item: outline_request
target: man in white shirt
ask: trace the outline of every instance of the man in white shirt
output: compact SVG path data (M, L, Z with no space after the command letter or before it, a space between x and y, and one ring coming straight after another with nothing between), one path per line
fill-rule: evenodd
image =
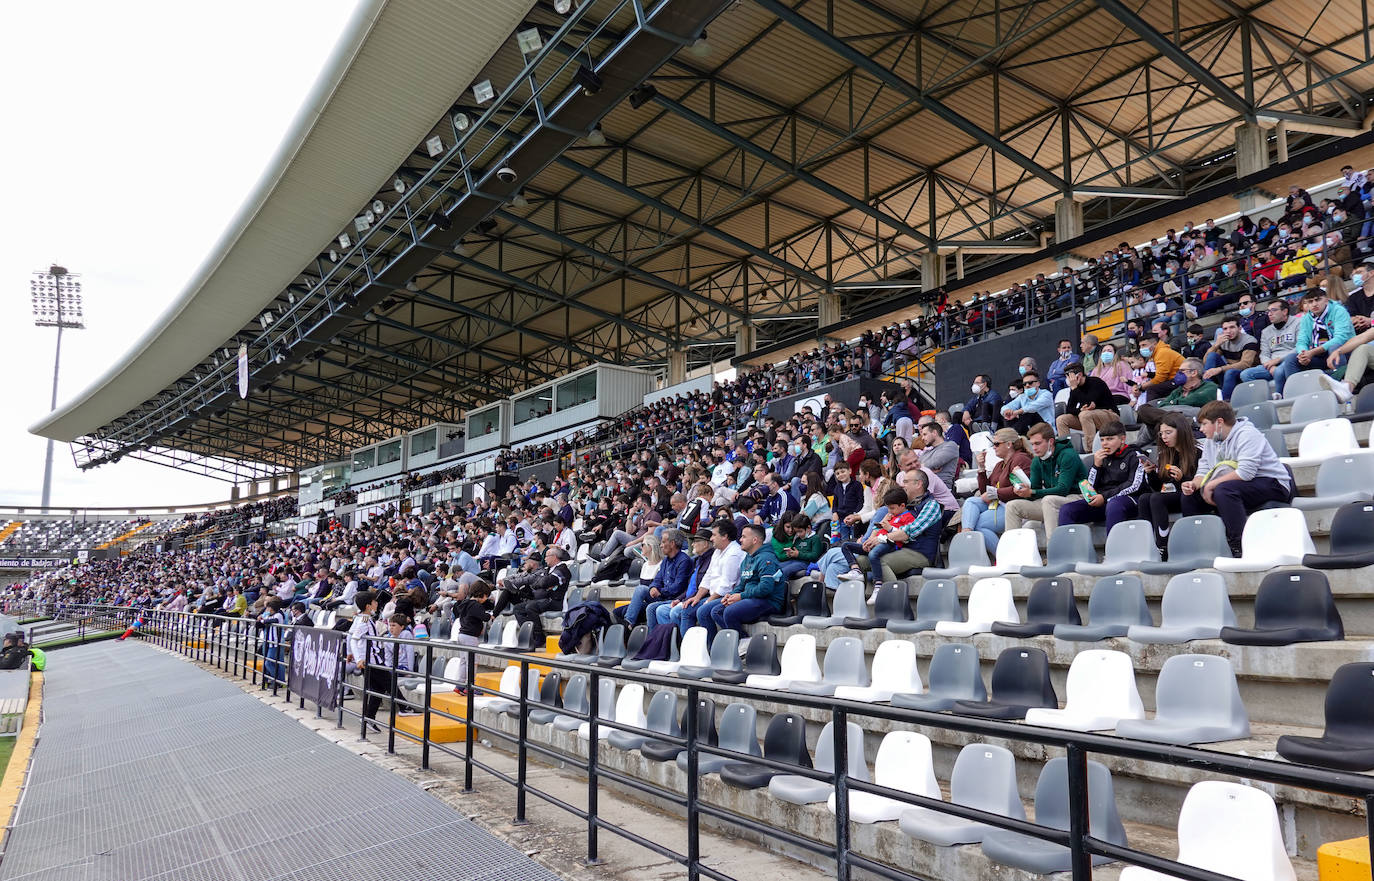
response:
M730 519L720 519L708 530L713 551L707 570L693 595L659 610L659 622L675 621L683 634L694 625L707 628L708 640L714 638L716 627L711 615L712 608L719 604L722 598L733 591L739 582L739 571L746 554L738 542L738 530Z

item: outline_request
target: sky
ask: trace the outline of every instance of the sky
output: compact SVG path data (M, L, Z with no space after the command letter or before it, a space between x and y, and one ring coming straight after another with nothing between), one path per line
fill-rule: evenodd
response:
M46 442L26 430L49 411L55 329L34 327L28 290L32 273L56 262L81 275L87 328L64 332L59 403L75 397L123 355L184 287L258 180L354 11L356 0L248 0L219 4L132 0L120 3L58 0L8 6L0 42L0 79L7 83L0 105L7 126L0 161L8 201L0 219L0 326L4 326L7 415L0 427L0 505L39 505ZM215 502L229 498L231 484L132 459L83 472L76 469L68 444L55 447L52 505L64 507L164 506Z

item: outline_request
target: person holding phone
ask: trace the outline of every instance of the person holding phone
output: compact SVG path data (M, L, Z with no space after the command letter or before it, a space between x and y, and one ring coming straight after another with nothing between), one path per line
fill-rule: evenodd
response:
M1195 478L1200 454L1200 446L1195 440L1190 419L1181 413L1171 412L1165 414L1158 428L1159 445L1156 459L1152 461L1147 458L1144 463L1149 489L1140 496L1138 505L1141 518L1150 520L1154 527L1156 543L1162 554L1166 551L1171 526L1169 515L1181 511L1183 484Z

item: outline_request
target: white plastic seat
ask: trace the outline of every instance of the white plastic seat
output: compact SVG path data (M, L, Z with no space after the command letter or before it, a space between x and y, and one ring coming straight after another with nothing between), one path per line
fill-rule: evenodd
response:
M631 683L624 686L616 699L614 721L620 724L647 730L647 718L644 706L644 687L638 683ZM583 722L578 729L578 737L583 740L588 740L590 736L590 722ZM598 727L598 739L607 739L616 729L604 725Z
M503 670L498 689L501 695L480 694L473 697L473 708L484 708L503 712L511 706L518 706L520 673L519 665L510 665ZM538 670L530 670L537 676Z
M1218 557L1213 563L1213 568L1225 572L1259 572L1286 565L1299 565L1305 555L1316 552L1303 512L1293 508L1276 508L1256 511L1248 517L1242 536L1242 554L1240 558Z
M917 668L916 649L915 643L908 640L889 639L879 645L874 655L871 671L871 685L865 686L844 685L836 688L834 694L837 699L871 702L887 702L895 694L918 694L923 692L923 684Z
M1025 716L1026 723L1077 731L1114 730L1121 720L1144 719L1144 708L1134 679L1133 662L1127 653L1107 650L1087 650L1075 656L1067 673L1065 707L1061 709L1031 708Z
M1038 539L1035 531L1028 528L1006 530L999 539L996 554L996 564L992 566L971 565L968 570L969 577L974 578L996 577L1008 574L1018 574L1024 566L1041 566L1043 562L1038 547Z
M1298 455L1281 457L1280 462L1293 468L1320 464L1329 457L1355 453L1361 450L1351 422L1343 416L1310 423L1303 428L1299 440Z
M864 595L864 583L860 581L844 581L837 587L833 600L831 615L806 615L800 620L803 627L814 629L820 629L843 625L846 618L854 618L867 617L869 613ZM881 578L881 573L874 577Z
M478 647L491 649L512 648L516 646L518 639L519 623L513 619L506 622L501 633L501 638L496 642L481 643Z
M463 659L458 657L448 659L440 671L436 663L436 673L448 682L433 682L436 694L451 691L458 686L454 685L463 669ZM427 689L425 681L422 677L416 684L406 686L419 695L424 695Z
M885 735L879 747L874 764L874 784L934 799L942 798L934 773L931 742L926 735L910 731L893 731ZM849 815L852 822L868 824L899 819L913 805L888 797L870 793L851 791L849 795ZM827 802L830 813L835 813L836 799L833 792Z
M822 672L816 656L816 645L815 636L810 634L795 634L787 639L780 657L780 671L779 675L751 674L745 679L745 686L770 690L785 690L794 682L821 682Z
M1276 806L1271 796L1259 789L1230 781L1209 780L1197 783L1189 791L1180 810L1177 833L1179 848L1176 862L1249 881L1295 881L1296 875L1283 841ZM1177 881L1174 876L1137 866L1122 869L1120 881Z
M976 633L989 632L993 624L999 622L1020 623L1020 617L1014 603L1011 583L1007 578L996 577L981 579L973 585L968 602L968 620L963 622L951 621L936 622L935 631L937 635L953 637L969 637Z
M656 660L649 663L645 672L661 675L669 675L675 673L683 665L699 667L709 666L710 656L706 628L699 626L692 626L685 634L679 647L679 660Z

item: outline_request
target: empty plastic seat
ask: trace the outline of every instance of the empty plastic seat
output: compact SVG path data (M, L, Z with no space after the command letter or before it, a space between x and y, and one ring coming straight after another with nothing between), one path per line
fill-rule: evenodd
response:
M434 669L436 677L442 677L445 681L433 680L433 688L435 693L451 692L457 687L464 687L464 683L458 678L464 669L463 657L455 657L447 660L441 669L437 662ZM422 696L426 691L426 683L422 677L416 681L413 677L401 680L401 684Z
M1176 644L1198 639L1214 639L1219 637L1224 627L1236 626L1236 618L1223 577L1214 571L1175 575L1166 586L1161 603L1161 626L1132 625L1126 634L1130 640L1141 643Z
M961 749L950 776L951 803L1020 820L1027 819L1018 793L1014 757L1007 748L972 742ZM922 807L911 807L901 815L899 825L902 832L913 838L941 846L981 842L992 826Z
M941 793L934 774L931 742L925 734L909 731L892 731L885 735L880 744L875 760L873 782L877 785L934 799L941 799ZM850 791L848 795L848 809L851 822L868 824L898 819L904 812L914 806L906 802L873 793ZM833 792L827 801L828 809L834 814L836 807L836 798Z
M1155 541L1153 524L1146 520L1131 520L1117 523L1108 534L1103 563L1082 563L1075 566L1078 573L1093 575L1109 575L1132 570L1138 570L1143 563L1160 561L1160 551Z
M997 560L995 566L971 565L967 574L973 578L995 577L1010 574L1019 574L1024 566L1041 566L1042 562L1038 547L1038 539L1035 531L1027 528L1005 530L997 545Z
M638 625L629 632L628 639L625 635L625 624L611 626L607 631L607 638L601 649L601 652L595 661L596 665L606 667L617 667L625 658L637 653L647 637L648 632L647 625Z
M994 623L991 630L996 635L1015 637L1027 637L1052 633L1058 624L1077 624L1081 622L1074 595L1074 582L1068 577L1038 579L1032 586L1028 596L1026 622L1020 624Z
M1180 574L1211 567L1215 558L1231 556L1226 536L1224 522L1216 515L1183 516L1173 524L1168 537L1168 561L1143 562L1138 570L1147 574Z
M1064 708L1031 708L1025 718L1028 724L1079 731L1112 730L1123 719L1144 719L1144 709L1134 678L1133 662L1127 653L1107 650L1088 650L1077 654L1070 665L1066 683L1066 703Z
M990 695L987 701L969 700L956 700L950 709L958 713L1000 719L1022 719L1030 708L1058 708L1058 698L1051 681L1048 657L1043 650L1036 648L1007 648L1000 653L992 671Z
M814 635L802 633L789 637L783 648L780 661L781 672L776 675L751 674L744 680L747 686L763 689L776 690L788 689L795 682L819 682L822 677L821 669L816 659L816 647Z
M1358 502L1341 506L1333 518L1329 539L1330 554L1309 554L1304 556L1303 565L1312 568L1323 569L1358 568L1374 564L1374 504Z
M947 558L949 565L944 568L926 568L922 571L923 577L937 579L952 578L968 574L971 566L978 565L985 566L990 564L985 541L981 533L974 531L957 533L950 543Z
M695 626L688 629L681 641L678 660L659 660L650 662L646 668L646 672L661 675L667 675L677 672L680 667L685 664L699 668L708 668L711 660L707 642L707 633L705 627Z
M1264 431L1272 428L1278 424L1277 406L1274 401L1266 400L1234 407L1238 418L1242 417L1246 418L1259 430Z
M868 608L865 598L865 587L862 581L842 581L836 590L833 598L832 613L827 615L804 615L800 623L806 628L819 629L843 625L846 618L858 618L867 616Z
M1279 737L1276 748L1280 756L1293 762L1352 771L1374 770L1374 663L1362 662L1342 665L1332 676L1325 697L1325 732L1319 737L1284 735Z
M588 676L580 673L572 676L564 688L562 696L562 709L585 714L589 712L588 685ZM554 712L544 721L542 715L545 711L541 709L531 713L529 719L536 724L545 721L552 723L555 730L574 730L581 724L581 720L563 713Z
M535 643L534 636L534 621L526 621L518 625L515 644L509 647L511 651L528 652L544 649L544 645Z
M552 622L561 620L567 609L582 603L583 591L581 587L574 586L569 588L565 596L565 602L561 609L542 613L541 618L546 621Z
M603 720L613 720L616 696L616 682L610 679L600 679L597 686L598 697L597 708L597 718ZM582 731L581 736L586 739L585 731L589 728L588 723L570 716L560 714L553 722L553 729L564 731ZM585 702L580 708L580 712L590 713L590 684L584 688L583 694ZM572 705L568 703L565 692L565 709L573 709Z
M1351 503L1374 500L1374 452L1335 452L1320 462L1315 482L1315 496L1296 496L1290 503L1300 510L1315 510L1340 507ZM1304 436L1311 430L1314 426L1304 430Z
M836 689L841 686L867 687L870 683L870 675L866 665L862 640L855 637L840 637L833 640L827 647L824 658L821 681L817 682L794 680L787 685L788 690L806 694L822 696L835 694Z
M1292 406L1287 422L1281 425L1286 434L1298 431L1312 423L1337 417L1340 413L1340 402L1334 392L1323 390L1292 398Z
M825 587L820 581L812 581L804 582L791 606L791 614L785 613L781 615L771 616L767 619L770 625L782 627L799 624L806 616L822 616L827 614Z
M1283 391L1284 398L1277 403L1291 404L1301 397L1306 395L1329 390L1329 387L1323 377L1321 371L1301 371L1290 376L1285 384Z
M479 648L485 648L506 649L513 648L516 644L520 627L519 623L512 619L506 622L502 628L500 638L494 642L486 642L479 644Z
M518 699L519 693L520 671L518 666L512 665L506 667L502 672L498 687L499 694L479 694L474 696L473 701L474 708L488 708L500 711L516 703L511 698ZM537 671L531 670L537 676Z
M795 804L812 804L826 801L833 794L833 783L793 774L779 774L768 782L769 793L780 800ZM864 756L864 731L857 723L848 722L846 726L847 777L866 782L870 780L868 768ZM833 773L835 769L835 749L833 733L834 729L833 723L826 723L819 736L813 760L813 766L816 771Z
M650 664L655 663L655 660L634 658L635 651L627 651L627 655L620 665L621 669L635 671L647 671ZM680 660L679 631L676 627L670 631L669 638L670 655L667 661L676 663ZM647 638L647 625L638 625L646 628L646 640Z
M1299 440L1297 456L1283 456L1282 463L1292 467L1297 467L1320 464L1330 457L1359 452L1360 448L1351 423L1348 419L1338 417L1309 423L1302 431Z
M934 630L938 635L953 637L967 637L977 633L990 632L995 622L1019 623L1020 619L1013 599L1011 583L1007 578L997 577L982 579L975 583L970 591L967 621L938 621Z
M756 729L757 721L756 710L751 704L731 703L722 712L718 728L718 749L745 756L759 756L763 754L759 744ZM736 756L698 754L698 774L714 773L727 764L738 761ZM677 755L676 763L684 772L688 768L686 753Z
M1214 655L1186 654L1170 657L1162 667L1156 685L1156 713L1153 719L1126 719L1117 723L1116 732L1120 736L1171 744L1197 744L1246 738L1250 731L1248 714L1242 700L1231 660Z
M1090 525L1083 524L1070 524L1057 527L1049 536L1046 557L1046 566L1024 566L1019 572L1022 576L1033 578L1058 576L1075 571L1077 564L1096 562L1097 556Z
M888 620L887 629L893 633L913 633L934 630L937 622L942 621L963 622L965 618L959 599L957 583L952 579L943 578L925 581L920 588L916 599L915 620Z
M679 724L680 731L685 732L689 723L689 718L687 714L694 711L696 715L696 733L697 743L713 746L717 745L718 738L715 720L715 703L707 698L698 698L695 709L685 708ZM640 752L647 760L662 762L673 761L685 752L686 746L671 742L652 739L640 746Z
M676 674L679 678L690 679L707 679L717 670L724 671L738 671L741 667L741 660L738 650L740 632L733 630L722 630L717 633L715 640L711 643L706 665L695 665L684 661L676 670Z
M988 829L982 843L983 854L995 862L1040 874L1067 871L1071 868L1071 852L1067 847L1007 830ZM1117 810L1110 771L1101 763L1089 760L1087 764L1089 819L1089 835L1102 841L1123 846L1127 844L1125 831ZM1067 760L1061 757L1046 762L1037 783L1034 804L1035 822L1041 826L1068 831L1070 818ZM1101 865L1111 861L1106 855L1092 855L1092 865Z
M1303 513L1297 509L1285 507L1259 510L1248 516L1242 535L1242 556L1238 558L1219 558L1213 561L1213 567L1224 572L1258 572L1285 565L1299 565L1305 556L1316 551Z
M886 584L874 592L873 617L848 617L844 619L843 626L850 629L874 629L887 627L890 623L913 620L913 615L911 609L908 584L904 581Z
M638 683L629 683L624 686L615 700L614 721L619 724L642 729L648 726L644 706L644 687ZM607 726L599 726L598 731L598 739L608 739L617 729ZM585 721L578 729L578 737L584 740L589 739L590 723Z
M536 724L544 724L553 721L562 705L560 690L563 679L562 671L553 670L544 676L541 682L537 701L539 707L530 709L528 716L529 722Z
M1286 436L1281 428L1277 427L1271 427L1260 431L1276 456L1281 458L1290 455Z
M786 713L773 716L764 734L763 756L770 760L810 768L811 758L806 746L805 721L799 714ZM771 768L747 762L729 762L719 769L721 780L728 785L746 789L757 789L768 785L771 779L783 772Z
M933 711L949 710L959 700L979 702L987 701L987 691L981 675L980 659L976 647L970 644L952 643L939 646L932 657L928 670L926 693L896 693L889 700L893 706Z
M1233 390L1230 401L1233 408L1237 409L1251 404L1270 401L1272 394L1272 385L1270 380L1260 379L1240 383Z
M733 667L714 667L709 677L713 682L736 684L745 682L750 675L776 676L782 672L777 645L776 635L770 632L764 632L751 635L741 666ZM719 641L726 631L719 631L715 641Z
M888 702L894 694L916 694L924 690L917 667L915 643L907 640L886 640L878 646L873 659L870 685L840 685L834 691L834 696L838 699L868 702Z
M1088 623L1079 625L1067 624L1055 625L1054 637L1068 641L1096 641L1112 637L1125 636L1131 626L1153 624L1140 578L1132 574L1098 579L1088 599Z
M643 728L656 733L679 737L683 735L677 720L678 696L672 692L665 690L655 693L651 699ZM612 730L606 741L611 747L627 751L640 749L651 739L648 735L620 730Z

